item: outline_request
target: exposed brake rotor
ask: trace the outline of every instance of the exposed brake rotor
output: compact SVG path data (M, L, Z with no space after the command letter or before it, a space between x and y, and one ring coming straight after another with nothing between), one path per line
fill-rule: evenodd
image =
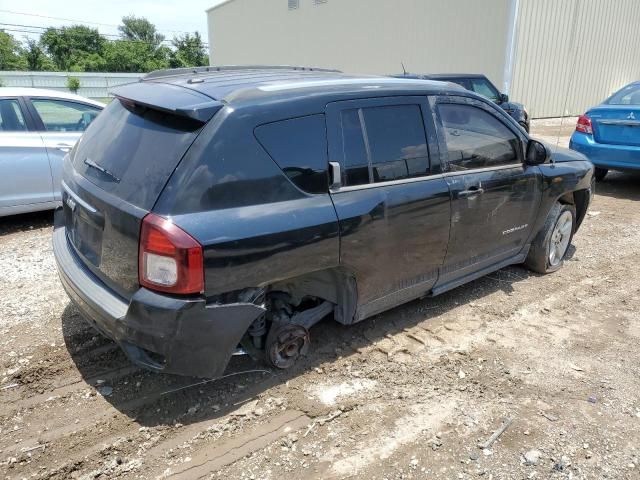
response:
M265 347L266 360L273 366L277 368L284 369L291 367L301 355L306 354L309 348L310 340L309 331L302 326L290 323L273 323L267 336Z

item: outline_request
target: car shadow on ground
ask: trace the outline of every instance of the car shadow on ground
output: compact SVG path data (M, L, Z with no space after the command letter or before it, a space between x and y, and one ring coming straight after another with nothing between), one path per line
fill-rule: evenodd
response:
M499 271L436 297L416 300L351 326L343 326L328 318L311 329L312 344L309 353L290 369L274 371L261 360L255 360L248 356L233 357L223 378L216 380L199 379L147 372L133 367L115 343L101 336L85 322L75 307L69 304L62 314L62 328L66 346L72 359L85 382L93 386L116 409L145 426L187 424L215 419L231 412L269 388L285 384L296 377L321 365L350 357L359 350L385 338L440 316L459 305L480 300L498 291L514 293L514 284L525 281L535 275L522 267L514 266Z
M49 211L36 212L18 215L14 215L0 218L0 237L20 232L43 228L52 227L53 225L53 210L47 210Z
M625 199L629 200L640 201L640 173L628 172L614 172L610 171L607 175L604 180L596 183L595 192L596 196L605 196L620 199Z

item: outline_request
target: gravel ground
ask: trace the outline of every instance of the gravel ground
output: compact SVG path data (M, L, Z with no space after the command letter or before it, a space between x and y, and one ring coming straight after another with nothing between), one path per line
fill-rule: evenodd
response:
M148 373L131 366L113 343L95 334L71 306L58 281L51 249L51 212L0 219L0 477L13 478L216 478L271 479L290 478L445 479L600 478L621 479L640 478L640 321L640 277L635 273L640 260L640 177L614 173L598 186L598 194L562 270L549 276L537 276L520 267L510 267L435 298L415 301L348 328L326 321L312 328L313 349L292 371L263 373L249 358L236 358L228 371L235 375L213 382ZM572 119L560 130L558 122L534 121L534 134L548 140L573 129ZM484 444L497 432L495 443Z

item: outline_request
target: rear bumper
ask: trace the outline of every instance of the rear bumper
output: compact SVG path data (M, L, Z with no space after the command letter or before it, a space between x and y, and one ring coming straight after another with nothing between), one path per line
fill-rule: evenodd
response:
M570 144L570 148L583 154L597 167L616 170L640 170L640 147L623 145L603 144L595 142L593 136L584 134L579 132L574 132L571 138Z
M204 299L185 299L159 294L141 287L129 300L124 299L111 290L96 276L86 268L67 239L65 228L62 224L62 216L57 210L53 236L53 248L60 278L63 286L70 298L92 325L119 344L132 362L147 369L174 374L214 378L222 375L234 350L251 323L264 312L264 307L249 303L219 304L207 304Z

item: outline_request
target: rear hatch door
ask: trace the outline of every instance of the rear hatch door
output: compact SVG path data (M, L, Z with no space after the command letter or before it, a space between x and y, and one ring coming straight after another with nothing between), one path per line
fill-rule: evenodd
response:
M114 92L117 96L90 126L65 162L63 178L63 203L68 238L78 254L89 268L111 288L127 299L138 289L138 244L142 219L153 207L163 188L182 158L205 124L221 107L220 103L202 94L170 84L139 83L118 88Z
M640 107L636 106L621 106L607 105L590 110L587 115L591 118L594 129L594 138L596 142L606 144L623 145L640 146Z

